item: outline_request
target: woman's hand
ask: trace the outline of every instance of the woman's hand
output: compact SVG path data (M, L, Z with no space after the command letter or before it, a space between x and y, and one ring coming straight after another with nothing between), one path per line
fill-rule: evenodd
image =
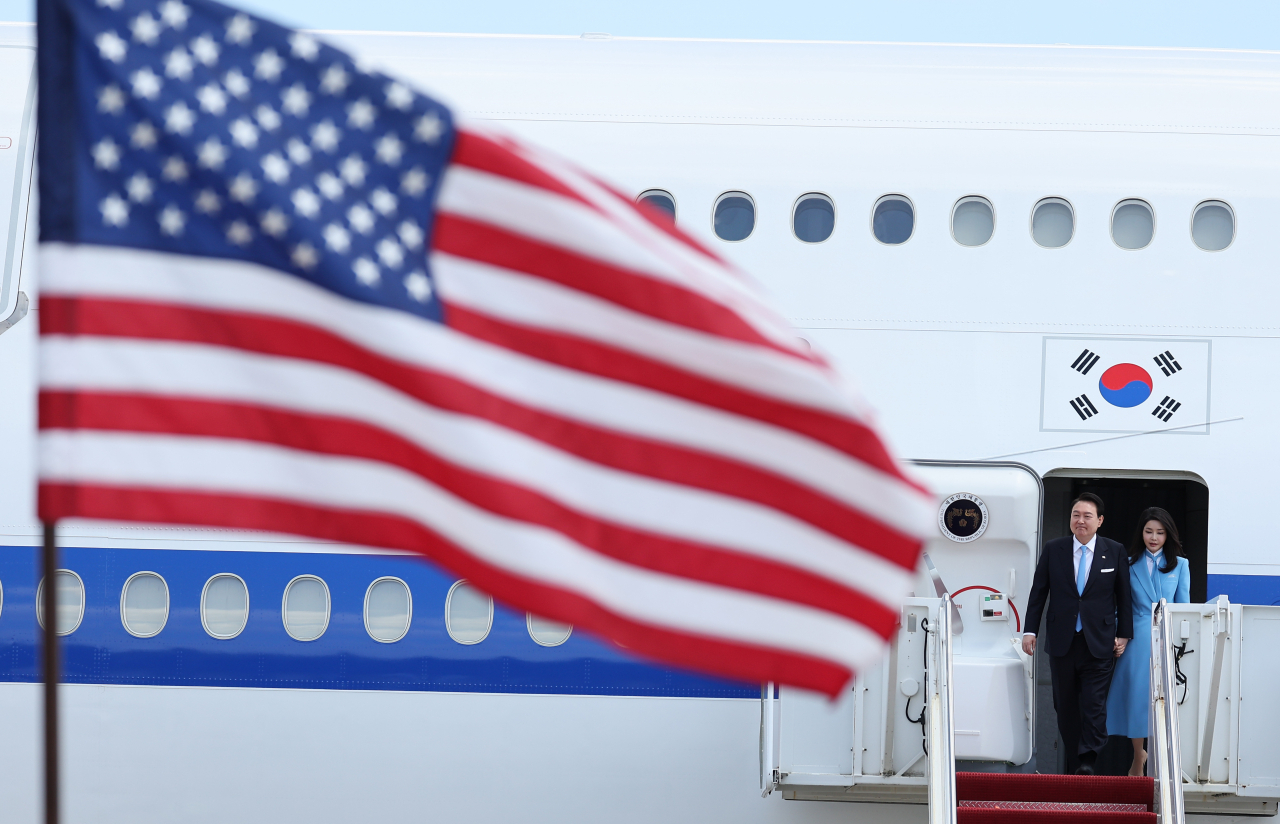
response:
M1125 638L1114 638L1114 651L1115 657L1120 657L1124 652L1129 639Z

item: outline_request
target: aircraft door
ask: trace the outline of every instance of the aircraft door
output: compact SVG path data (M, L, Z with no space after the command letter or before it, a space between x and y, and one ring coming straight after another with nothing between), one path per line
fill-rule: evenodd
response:
M1033 661L1020 651L1021 619L1039 551L1042 489L1038 476L1022 464L919 462L913 470L936 493L938 528L926 545L913 596L907 598L884 659L877 668L861 674L851 689L835 700L787 687L762 693L761 734L762 790L780 789L786 798L847 801L912 800L923 804L928 772L924 735L929 709L926 704L930 661L937 667L940 595L949 591L957 607L952 620L952 689L956 758L1018 766L1030 763L1033 753L1034 710Z
M952 595L959 618L953 643L955 748L957 759L1025 764L1032 758L1035 725L1033 662L1020 651L1022 620L1039 551L1043 494L1039 477L1025 465L1010 463L966 463L920 462L915 469L939 499L937 530L925 546L926 558L917 586L916 595L939 595L945 590Z

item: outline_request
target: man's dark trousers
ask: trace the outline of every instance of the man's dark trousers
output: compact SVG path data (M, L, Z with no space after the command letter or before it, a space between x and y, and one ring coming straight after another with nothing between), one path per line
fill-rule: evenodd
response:
M1064 773L1073 774L1079 765L1079 752L1098 753L1107 742L1106 704L1115 662L1114 654L1102 659L1093 656L1082 632L1076 632L1066 655L1061 656L1049 655L1053 685L1053 697L1060 735L1064 749Z

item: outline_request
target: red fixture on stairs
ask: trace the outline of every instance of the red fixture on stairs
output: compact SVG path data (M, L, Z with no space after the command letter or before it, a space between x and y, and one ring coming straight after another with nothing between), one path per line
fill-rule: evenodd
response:
M1078 776L958 772L956 776L957 824L1157 824L1154 809L1154 779L1146 777Z

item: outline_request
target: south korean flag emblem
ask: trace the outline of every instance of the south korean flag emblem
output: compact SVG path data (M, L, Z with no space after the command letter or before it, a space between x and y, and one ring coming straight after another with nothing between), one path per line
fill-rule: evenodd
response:
M1041 431L1137 432L1166 431L1185 433L1207 433L1209 420L1211 341L1199 339L1168 339L1045 337L1043 343L1042 384L1040 427Z

